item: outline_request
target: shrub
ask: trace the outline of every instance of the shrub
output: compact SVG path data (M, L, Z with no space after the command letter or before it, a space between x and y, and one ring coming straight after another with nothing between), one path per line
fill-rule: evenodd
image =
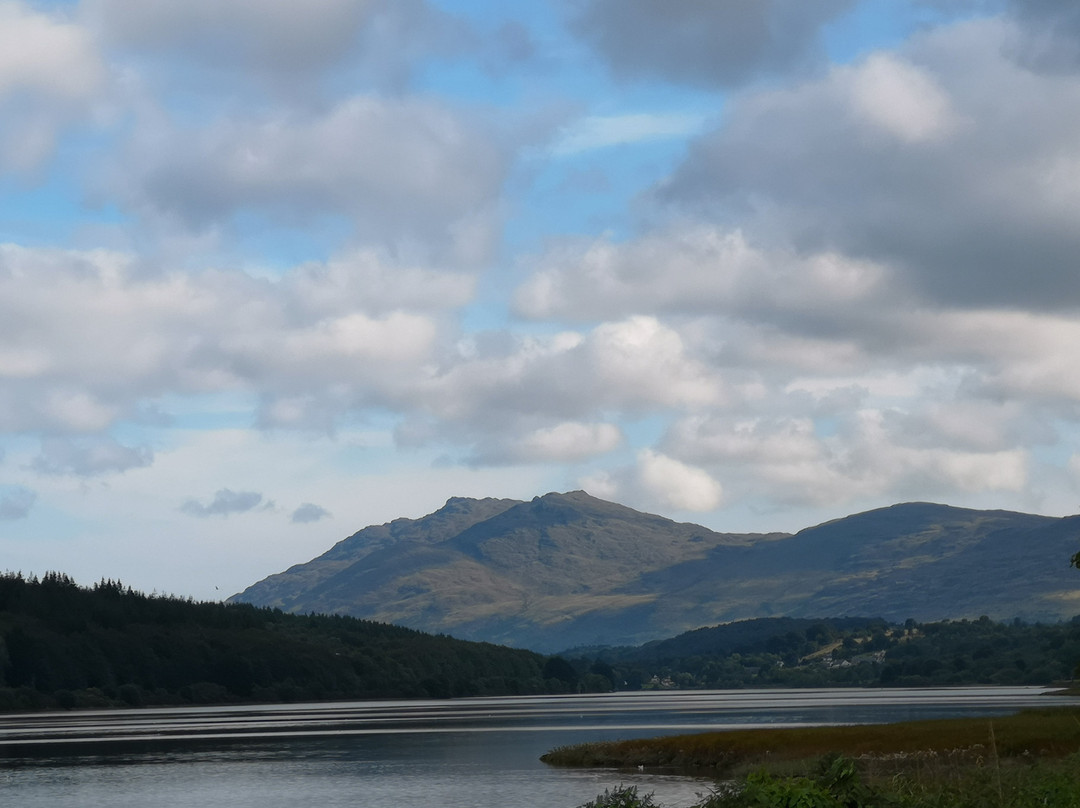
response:
M653 800L652 792L639 797L636 786L620 786L613 789L605 789L604 793L595 799L584 804L578 808L660 808Z

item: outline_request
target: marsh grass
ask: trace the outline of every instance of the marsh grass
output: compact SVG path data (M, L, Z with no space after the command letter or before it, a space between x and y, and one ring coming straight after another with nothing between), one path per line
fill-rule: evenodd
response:
M1022 712L997 718L927 720L884 725L738 730L621 741L591 743L555 748L541 759L555 766L658 769L734 776L762 766L778 770L799 771L810 762L832 753L869 761L874 768L897 770L927 768L944 761L959 765L984 766L990 760L1001 762L1064 757L1080 749L1080 708L1049 708Z
M908 765L894 773L867 774L865 761L830 755L818 760L810 773L780 776L773 768L759 768L743 778L720 785L712 793L701 796L695 808L1080 808L1080 753L1065 757L1028 761L983 759L981 763L952 759L923 760L916 766ZM640 798L635 791L621 788L606 792L579 808L663 808L646 795Z
M586 744L553 750L543 760L556 765L660 768L691 773L709 772L727 784L701 799L697 808L891 808L1080 808L1080 708L1051 708L996 718L934 720L883 725L730 731L630 741ZM591 808L604 808L605 802L590 803Z

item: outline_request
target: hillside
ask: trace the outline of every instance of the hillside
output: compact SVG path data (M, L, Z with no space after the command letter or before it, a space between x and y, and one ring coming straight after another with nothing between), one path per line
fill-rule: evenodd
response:
M1067 566L1080 532L1080 517L1057 518L1001 511L979 511L927 503L907 503L846 517L790 534L727 534L637 511L578 492L540 496L530 501L455 498L431 515L362 529L315 559L259 582L231 599L290 611L346 614L459 636L548 651L583 645L630 645L670 636L700 626L756 617L870 615L901 621L988 616L998 619L1054 620L1077 613L1080 578Z
M437 697L558 692L568 685L548 675L547 660L532 652L429 635L414 630L346 617L302 616L240 604L202 603L142 594L105 580L89 590L61 574L51 573L39 580L8 573L0 576L0 711L61 707L238 702L266 702L399 697Z

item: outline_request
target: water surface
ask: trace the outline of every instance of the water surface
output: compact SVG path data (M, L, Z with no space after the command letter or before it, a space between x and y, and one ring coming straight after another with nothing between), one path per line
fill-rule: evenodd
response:
M270 808L365 806L371 808L436 805L459 808L573 808L613 785L634 784L668 806L688 805L711 785L706 781L633 772L556 770L540 763L538 757L553 746L580 742L754 726L798 726L1008 713L1023 707L1063 703L1080 704L1080 700L1049 696L1040 688L958 688L914 690L776 690L645 692L579 696L470 699L443 701L388 701L230 707L201 707L0 716L0 791L5 803L23 808L146 808L183 808L212 805Z

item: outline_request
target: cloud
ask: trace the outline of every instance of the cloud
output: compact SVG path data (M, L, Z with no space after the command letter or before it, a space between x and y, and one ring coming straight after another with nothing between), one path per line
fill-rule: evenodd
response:
M825 60L820 37L821 27L853 6L855 0L822 0L810 4L800 0L765 0L749 3L728 2L703 4L692 0L677 0L660 4L644 0L584 0L571 24L572 29L598 52L618 78L626 79L658 78L712 87L732 87L761 76L799 70Z
M212 501L208 504L203 504L193 499L189 499L180 506L181 512L193 516L203 518L214 516L221 516L226 517L232 514L248 512L263 503L263 495L256 492L235 492L227 488L217 491Z
M696 512L714 511L726 502L725 489L708 471L651 449L638 450L634 464L620 467L610 471L604 470L587 475L578 481L580 486L594 496L614 501L635 503L637 507L660 511L674 510Z
M705 470L691 466L674 459L650 450L643 450L638 457L638 483L651 497L663 503L666 507L701 512L714 510L722 504L723 488Z
M853 110L861 117L904 142L916 143L946 138L959 124L948 96L927 72L887 54L872 54L855 74L852 89Z
M1080 127L1080 75L1049 78L1026 69L1007 55L1006 46L1018 29L1004 19L982 19L942 27L917 36L893 53L876 53L853 65L834 67L825 78L787 88L747 93L734 102L723 126L692 146L687 160L658 192L657 199L686 215L741 228L751 243L785 245L800 253L836 252L855 260L876 262L894 271L898 292L920 296L923 305L1051 309L1074 306L1080 298L1080 277L1072 268L1080 243L1075 221L1080 212L1079 145L1069 134Z
M414 97L386 98L370 95L349 97L324 112L283 114L247 119L237 116L192 128L145 122L102 183L153 220L176 222L194 231L225 228L242 214L292 226L310 225L327 219L346 222L363 240L401 250L436 249L442 258L473 264L487 258L492 248L500 188L509 166L504 146L483 126L480 116L470 117L432 100Z
M330 512L321 506L311 503L303 503L293 512L290 518L291 522L297 524L306 524L316 522L332 516Z
M559 134L551 150L554 155L560 157L579 154L583 152L631 143L637 143L670 138L682 138L699 132L704 122L701 116L682 113L652 114L646 112L613 116L590 116L565 127Z
M393 400L431 359L440 329L441 309L458 305L471 296L471 278L412 266L391 266L373 253L360 253L321 264L308 264L276 280L258 279L239 271L145 272L129 254L35 249L0 244L0 378L0 429L99 433L121 419L135 416L145 402L161 396L230 392L249 393L263 399L267 424L304 427L302 413L293 418L275 416L285 402L315 395L330 423L341 412L368 402Z
M417 407L450 425L471 421L484 430L498 429L505 420L525 416L577 421L586 415L607 410L642 412L657 408L705 407L723 400L723 387L704 364L692 356L679 332L654 317L642 316L601 324L588 333L564 332L548 337L508 338L477 347L471 355L456 357L445 369L420 382L412 392Z
M40 454L33 460L31 467L41 474L62 475L93 476L121 472L134 468L146 467L152 464L154 456L152 450L147 446L128 447L107 436L77 439L52 437L43 439Z
M9 489L0 495L0 521L11 521L26 518L37 499L36 493L24 488L17 487Z
M0 170L28 171L37 168L52 151L57 136L62 128L85 117L104 88L107 71L88 31L58 14L50 15L33 11L22 2L0 1L0 114L5 122L0 132Z
M871 261L852 259L837 253L802 255L786 249L762 249L751 244L740 230L727 231L712 224L681 222L618 243L605 236L589 241L570 241L557 245L530 262L531 276L515 293L515 309L527 317L592 320L625 316L634 313L719 313L785 320L795 312L819 312L821 319L850 318L851 307L874 305L887 298L891 306L895 299L887 268Z
M465 449L464 460L472 465L536 462L577 462L615 450L623 440L619 420L673 411L695 411L725 404L728 392L720 376L698 357L679 331L648 315L600 324L589 332L563 332L548 336L520 337L505 333L466 342L457 355L445 357L445 364L402 391L402 410L407 415L395 426L395 440L399 448L444 445Z
M517 437L509 430L500 443L475 458L475 462L486 464L517 463L556 463L579 462L613 451L623 443L623 435L618 426L608 423L586 423L574 421L566 421L535 429ZM488 445L494 443L489 435Z
M1011 43L1011 50L1023 65L1051 74L1076 71L1080 66L1080 11L1070 0L1008 0L1008 9L1020 22L1022 27L1016 39Z
M113 47L121 48L152 59L165 60L177 73L177 63L212 67L236 75L262 75L278 86L291 89L335 67L350 67L383 85L405 87L416 62L428 56L458 53L471 41L471 33L461 22L421 0L313 0L300 6L289 0L165 0L148 4L132 0L87 0L86 13Z
M943 418L866 407L838 414L833 434L818 435L815 420L808 417L732 418L721 415L690 417L677 422L662 443L667 452L713 471L720 479L733 481L727 491L730 498L741 499L767 493L768 499L789 505L825 505L883 497L925 496L931 490L939 497L985 491L1018 492L1030 481L1028 451L1003 438L1011 427L998 418L976 432Z

